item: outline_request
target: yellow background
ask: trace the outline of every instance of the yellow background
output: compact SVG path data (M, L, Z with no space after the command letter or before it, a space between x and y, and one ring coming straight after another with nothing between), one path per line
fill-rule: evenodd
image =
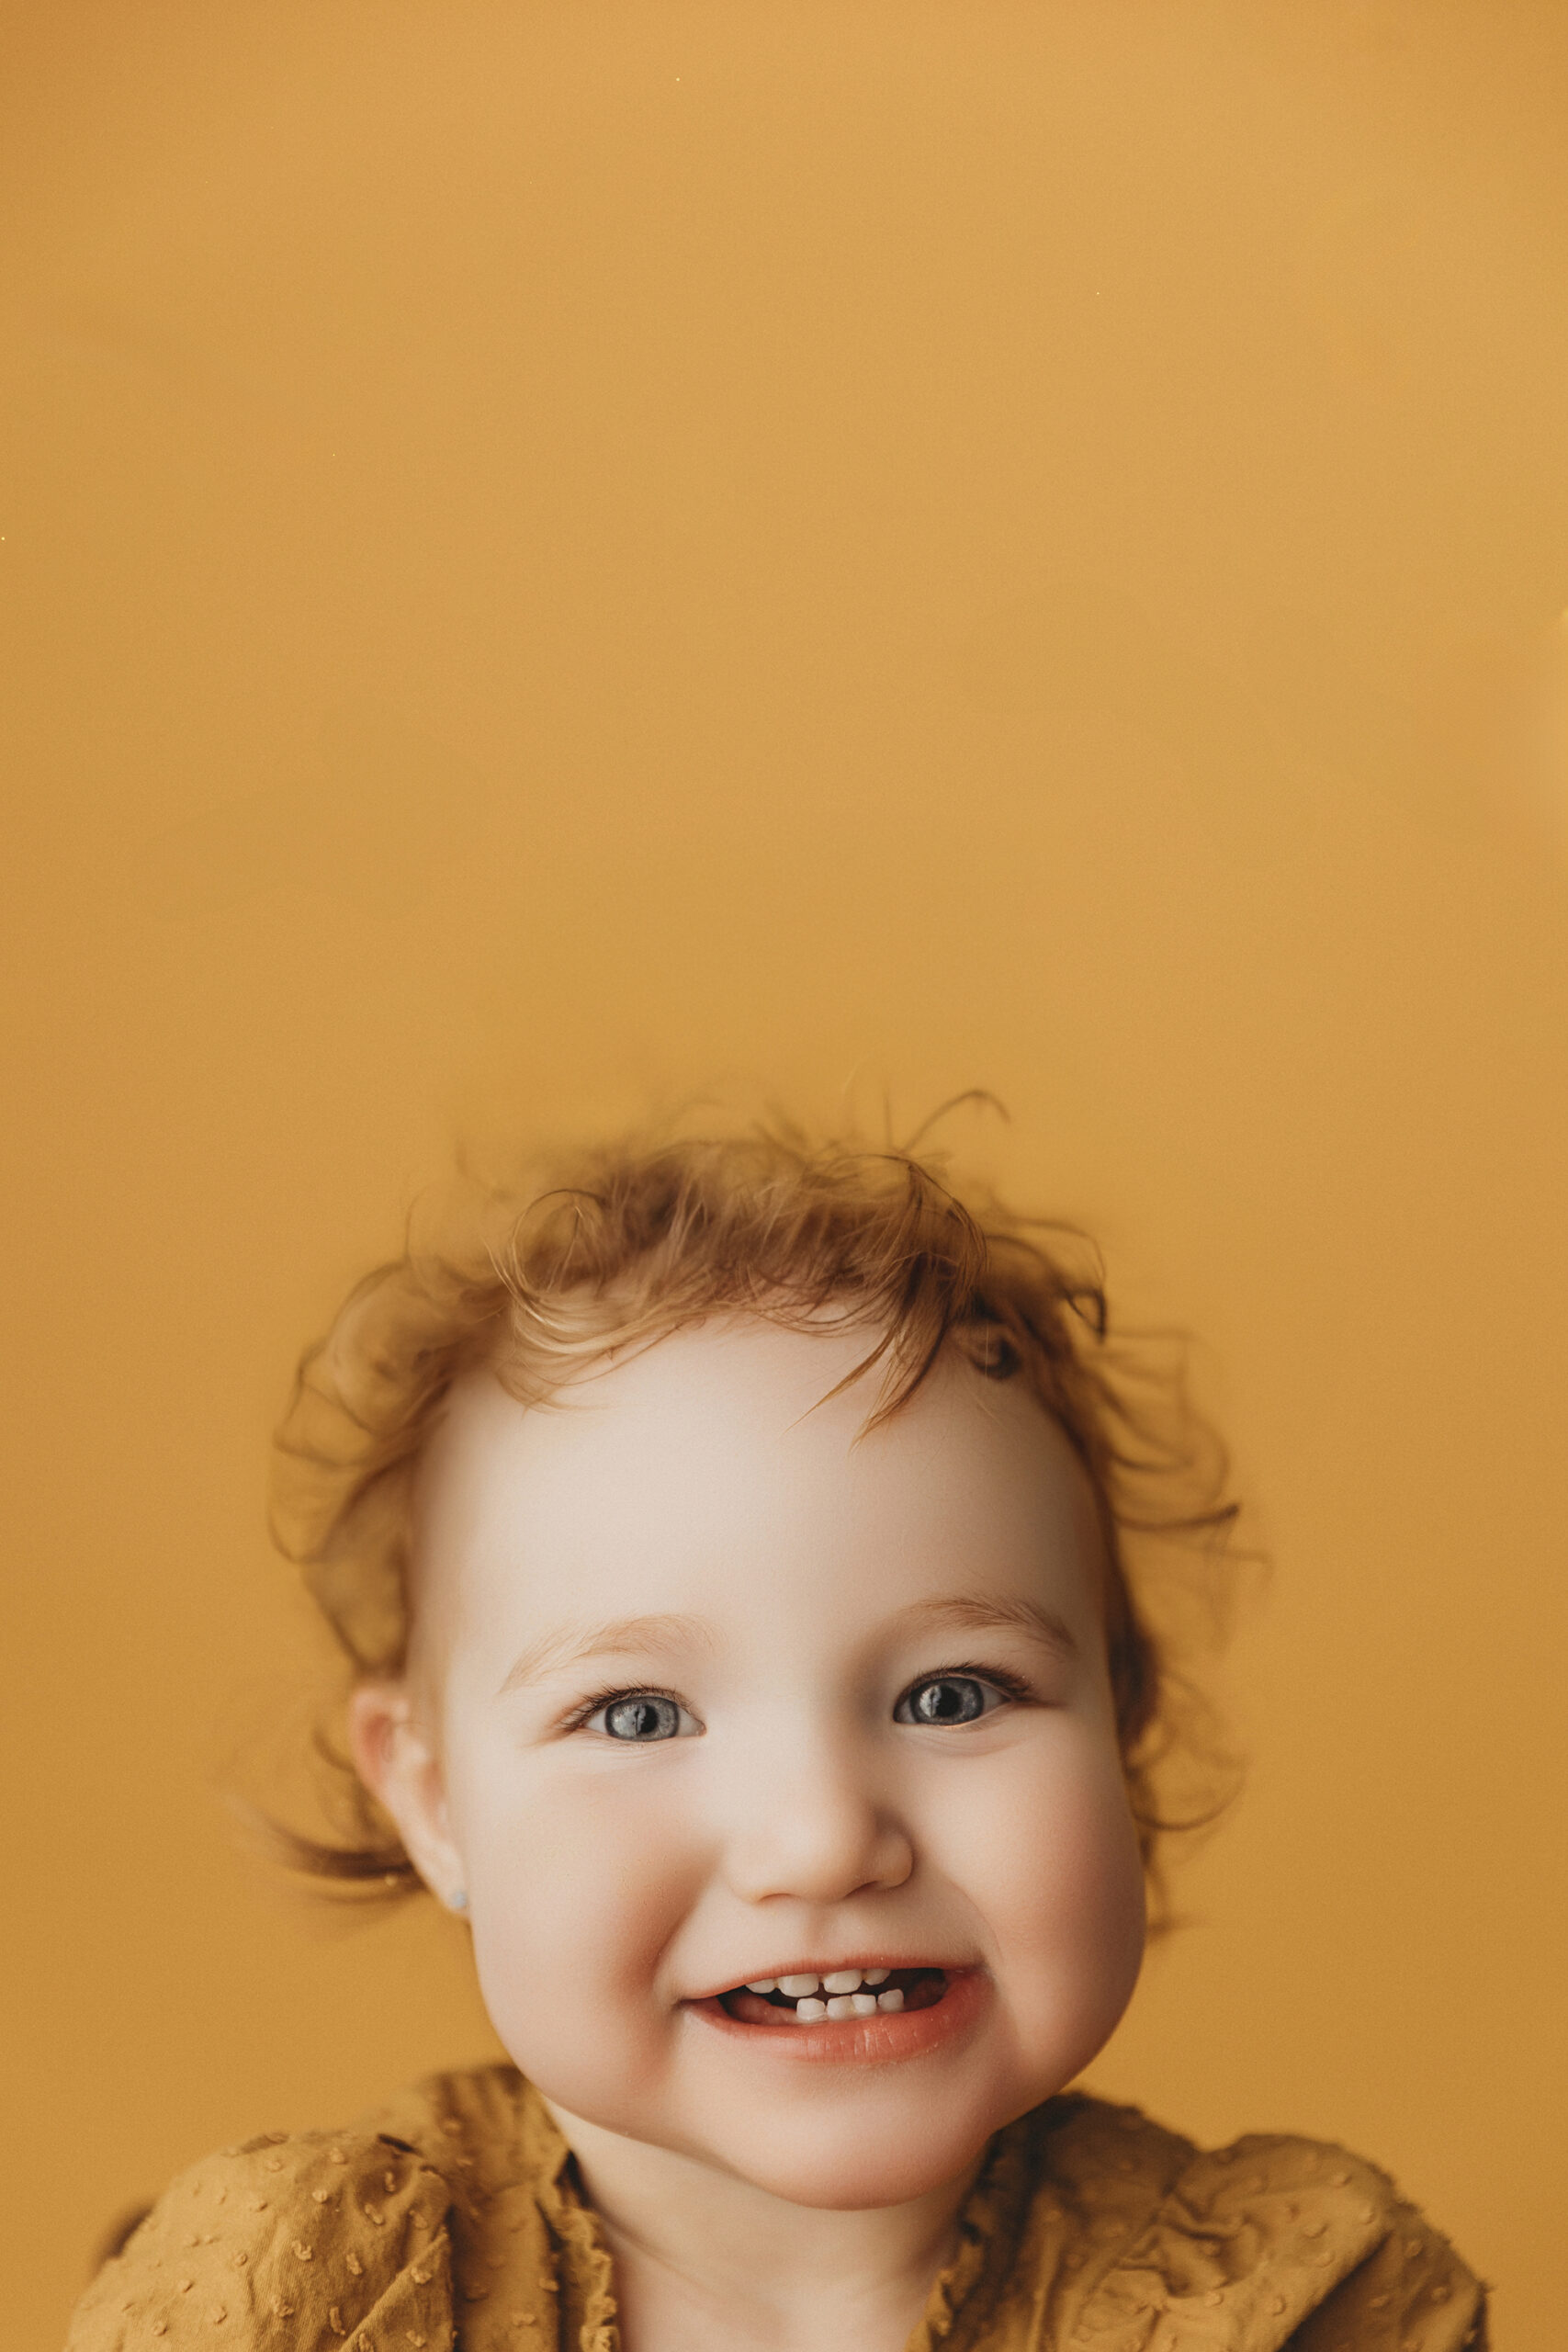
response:
M1568 639L1568 15L1552 0L1108 0L676 6L383 0L34 0L8 10L0 141L7 1057L4 1210L7 1915L6 2344L52 2344L101 2226L197 2153L255 2130L338 2120L423 2067L489 2048L455 1934L428 1916L352 1934L320 1929L232 1849L214 1790L234 1754L283 1736L317 1651L260 1529L265 1440L298 1349L465 1137L604 1120L694 1083L753 1081L818 1111L888 1089L908 1120L962 1085L996 1088L1015 1123L976 1141L1013 1190L1090 1222L1131 1311L1187 1323L1275 1565L1232 1652L1232 1700L1255 1761L1248 1798L1181 1887L1196 1923L1159 1958L1094 2080L1205 2138L1280 2127L1339 2138L1383 2161L1493 2279L1504 2352L1559 2343L1564 2085L1564 1234Z

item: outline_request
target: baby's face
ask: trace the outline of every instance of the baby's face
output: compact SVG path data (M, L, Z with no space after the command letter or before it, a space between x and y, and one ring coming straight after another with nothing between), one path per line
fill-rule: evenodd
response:
M437 1759L403 1823L437 1888L464 1885L488 2011L514 2061L563 2115L716 2165L795 2202L844 2208L892 2204L956 2178L996 2129L1063 2086L1100 2049L1128 2001L1142 1957L1142 1876L1116 1744L1098 1597L1099 1541L1084 1478L1065 1439L1024 1391L947 1362L888 1424L863 1438L867 1387L819 1401L865 1352L865 1335L797 1334L747 1321L682 1332L543 1409L525 1410L485 1376L461 1387L424 1472L418 1544L421 1676L413 1690Z

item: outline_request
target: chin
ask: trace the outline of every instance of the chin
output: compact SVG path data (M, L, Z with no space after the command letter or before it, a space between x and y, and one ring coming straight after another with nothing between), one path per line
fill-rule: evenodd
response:
M846 2132L842 2135L822 2131L820 2124L796 2148L773 2136L753 2145L730 2145L714 2152L732 2172L765 2192L789 2203L823 2211L865 2211L908 2204L960 2177L976 2163L995 2126L989 2123L966 2134L908 2134L897 2147Z
M967 2082L953 2071L915 2065L854 2096L761 2100L745 2108L726 2103L692 2114L693 2137L704 2140L705 2157L784 2201L820 2210L863 2211L908 2204L960 2177L977 2162L993 2133L1034 2102L1029 2094L991 2068L976 2069Z

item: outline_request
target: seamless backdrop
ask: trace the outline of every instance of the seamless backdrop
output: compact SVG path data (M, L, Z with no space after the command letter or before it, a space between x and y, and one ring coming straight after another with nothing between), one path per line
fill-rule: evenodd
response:
M1568 15L1538 0L964 0L709 6L18 0L0 85L0 594L5 605L5 1385L8 2060L6 2342L53 2343L104 2225L214 2143L346 2115L422 2068L489 2050L455 1931L426 1917L354 1933L321 1926L234 1849L217 1792L237 1755L283 1747L320 1654L261 1526L265 1442L297 1351L464 1136L482 1149L708 1084L760 1086L818 1114L888 1092L906 1125L964 1085L994 1088L1014 1120L962 1131L1014 1192L1098 1230L1129 1314L1187 1325L1274 1568L1249 1598L1228 1669L1251 1789L1180 1884L1188 1915L1091 2079L1202 2136L1283 2127L1345 2140L1389 2165L1492 2279L1504 2352L1554 2345L1564 2145L1564 1014L1568 1010Z

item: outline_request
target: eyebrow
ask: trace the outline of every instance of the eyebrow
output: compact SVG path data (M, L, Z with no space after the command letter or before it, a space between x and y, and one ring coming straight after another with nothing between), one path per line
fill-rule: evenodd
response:
M711 1649L714 1638L710 1629L695 1617L669 1613L657 1613L612 1620L591 1625L569 1625L556 1629L527 1646L515 1660L496 1694L502 1697L549 1673L604 1656L671 1651L694 1645Z
M904 1623L915 1627L987 1632L1003 1630L1021 1631L1042 1644L1065 1663L1077 1658L1080 1646L1064 1620L1056 1612L1022 1596L1010 1599L984 1598L959 1595L914 1603L899 1613Z

